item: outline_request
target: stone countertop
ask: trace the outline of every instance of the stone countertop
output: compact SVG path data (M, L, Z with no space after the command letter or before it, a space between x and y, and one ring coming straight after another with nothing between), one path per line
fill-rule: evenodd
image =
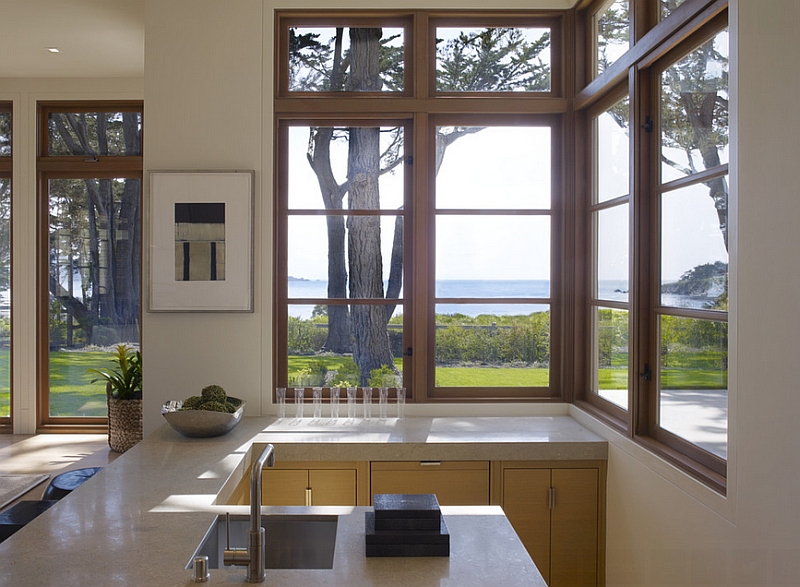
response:
M275 442L277 458L300 459L290 451L313 442L314 452L324 445L374 447L404 444L434 447L463 446L544 444L601 445L604 451L606 444L567 417L547 418L469 418L463 419L411 418L401 421L351 423L347 434L309 423L275 422L274 418L247 418L226 436L204 439L186 439L164 425L79 488L0 545L0 585L50 587L120 586L155 587L192 585L190 571L184 568L217 514L248 514L248 506L215 506L216 494L241 462L254 442ZM313 512L340 514L334 569L268 571L268 584L275 586L302 585L448 586L545 585L499 507L442 508L452 537L450 558L364 558L364 508L264 508L264 513ZM245 583L243 568L212 570L210 585ZM538 457L509 455L510 459ZM364 458L336 454L336 458ZM308 454L302 454L304 460L315 460ZM470 458L494 458L472 454ZM394 435L383 428L393 426ZM441 459L455 457L442 453Z
M273 420L254 438L257 443L272 443L276 445L276 457L280 460L349 460L607 460L607 442L567 416L547 417L416 418L377 420L329 420L324 418L316 422L307 418L299 421L289 418L282 421Z

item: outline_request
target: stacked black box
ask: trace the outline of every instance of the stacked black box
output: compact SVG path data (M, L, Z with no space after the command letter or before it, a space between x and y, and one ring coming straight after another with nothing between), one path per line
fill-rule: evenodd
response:
M365 517L366 557L449 556L449 535L435 494L377 494L373 497L374 511L366 512Z

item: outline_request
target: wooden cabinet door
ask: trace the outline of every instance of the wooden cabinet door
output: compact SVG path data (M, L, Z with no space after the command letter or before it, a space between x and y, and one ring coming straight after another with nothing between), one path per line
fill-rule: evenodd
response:
M551 469L504 469L503 474L503 510L546 582L550 585L551 535L551 512L550 505Z
M308 486L308 471L304 469L286 469L270 468L262 470L262 505L286 506L291 505L306 505L306 490ZM249 504L249 495L247 502Z
M551 513L551 580L548 584L552 587L568 586L572 587L597 586L598 580L598 469L552 469L552 485L554 489L554 501Z
M317 470L313 469L308 471L309 486L311 490L311 505L319 506L326 505L357 506L357 480L356 469L323 469Z
M435 494L440 505L489 505L489 464L485 461L464 461L460 462L373 462L371 474L371 494Z

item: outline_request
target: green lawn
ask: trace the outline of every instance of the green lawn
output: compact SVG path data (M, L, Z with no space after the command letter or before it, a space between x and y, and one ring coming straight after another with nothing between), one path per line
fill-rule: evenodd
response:
M88 373L88 368L108 368L112 366L110 360L112 353L91 351L81 352L58 351L50 353L50 381L51 385L50 408L50 416L106 417L107 411L104 382L90 383L97 376ZM5 349L0 352L0 417L10 415L9 388L9 351Z
M113 367L110 359L113 355L107 352L84 351L78 352L57 351L50 354L50 416L107 417L107 409L104 380L91 383L98 375L87 372L91 368L100 368L107 369Z
M55 416L105 417L107 413L105 387L102 381L91 383L95 376L87 372L91 368L107 368L113 365L109 362L112 353L91 351L81 352L58 351L51 353L51 390L50 413ZM542 387L548 385L549 371L544 368L452 367L436 367L436 386L449 387L509 387L522 386ZM664 369L662 373L663 389L727 389L727 373L705 363L701 369ZM0 349L0 417L10 416L9 385L9 351ZM600 389L625 389L627 385L627 370L621 368L599 369ZM289 359L289 375L306 367L310 361L323 360L329 369L338 369L344 359L340 357L321 357L293 356ZM401 368L403 362L398 358L396 365Z

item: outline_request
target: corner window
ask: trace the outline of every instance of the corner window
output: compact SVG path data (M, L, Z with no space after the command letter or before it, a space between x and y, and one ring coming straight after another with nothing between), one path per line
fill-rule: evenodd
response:
M680 447L688 444L701 450L698 456L709 468L723 475L727 451L728 293L729 254L728 249L728 32L724 29L660 71L660 180L657 187L659 207L660 292L654 313L657 318L657 349L652 360L659 365L656 375L658 417L656 435L665 442Z
M726 5L716 5L702 26L689 19L665 18L674 10L699 12L707 6L701 2L656 2L664 18L647 31L646 9L635 15L646 53L632 53L634 61L622 86L617 75L606 84L589 84L580 99L585 102L582 117L594 136L586 153L589 182L581 221L589 233L585 249L590 259L586 324L577 323L587 348L577 350L576 361L582 352L590 367L576 369L585 380L577 397L589 410L719 492L725 492L727 457L729 211L728 196L728 42ZM597 2L586 9L584 25L617 32L598 36L598 64L622 35L621 29L600 27L598 23L621 23L627 2ZM585 310L578 304L578 317Z
M631 174L630 169L630 101L627 95L599 112L592 120L593 150L593 202L591 207L592 255L594 266L590 310L592 339L592 358L591 391L594 396L627 411L629 400L629 337L631 296L630 263Z

